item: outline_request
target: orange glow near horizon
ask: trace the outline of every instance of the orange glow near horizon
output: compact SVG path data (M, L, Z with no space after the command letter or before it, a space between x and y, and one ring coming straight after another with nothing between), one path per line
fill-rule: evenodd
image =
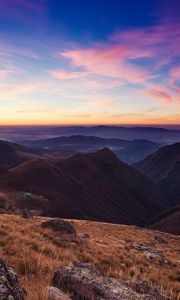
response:
M179 115L175 116L170 116L166 115L168 116L164 116L156 118L152 116L148 116L148 117L143 116L140 118L135 116L131 116L131 118L125 117L118 118L112 117L113 118L108 117L102 118L98 117L86 119L79 119L77 118L75 122L73 116L72 120L70 117L66 118L62 118L60 122L58 119L53 119L53 121L49 119L45 120L45 119L41 120L41 119L38 120L34 119L33 121L29 120L13 120L15 119L5 120L0 122L0 126L74 126L81 126L85 125L90 126L107 125L111 126L112 125L121 125L130 126L134 125L134 126L138 125L143 126L145 125L149 126L172 125L180 126L180 117Z

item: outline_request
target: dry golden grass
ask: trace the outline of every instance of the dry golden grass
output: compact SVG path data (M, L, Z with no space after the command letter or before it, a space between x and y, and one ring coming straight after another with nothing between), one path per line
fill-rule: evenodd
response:
M178 255L180 253L179 244L179 237L164 233L160 234L167 243L167 244L160 243L154 240L154 237L157 232L138 228L133 226L117 225L85 221L73 221L78 234L87 232L90 236L89 243L84 243L78 238L61 238L55 233L49 229L41 228L40 224L49 218L36 217L34 220L26 220L19 216L11 215L0 215L0 257L13 266L20 276L20 279L28 294L28 300L46 300L42 295L42 290L50 283L54 270L62 266L73 265L79 262L92 262L102 274L123 279L136 279L145 280L149 282L153 285L167 289L171 294L171 299L179 299L178 292L180 288L179 278L180 277ZM131 247L130 242L146 244L150 244L151 248L161 252L164 258L163 263L161 260L148 258L145 254Z

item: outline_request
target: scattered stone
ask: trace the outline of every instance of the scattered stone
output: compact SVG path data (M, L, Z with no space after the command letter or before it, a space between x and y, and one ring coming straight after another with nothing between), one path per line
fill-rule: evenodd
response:
M24 300L26 295L25 290L20 286L16 272L2 260L0 258L0 299L3 300Z
M167 244L167 241L163 239L160 235L155 235L154 238L155 240L162 244Z
M33 219L33 216L30 210L26 208L24 209L22 214L23 218L28 219Z
M48 286L45 290L44 294L45 299L50 300L71 300L71 298L66 294L64 292L57 288L52 286Z
M156 259L161 263L165 262L164 261L164 258L161 252L155 249L152 249L148 243L148 245L144 244L140 244L133 242L132 241L129 245L131 248L144 253L149 259L154 260L152 259Z
M44 222L40 225L44 228L50 228L55 231L59 232L63 234L69 234L77 236L76 235L76 231L72 223L67 221L65 221L59 218L55 218L57 219L52 219Z
M80 238L83 239L89 240L90 239L90 235L88 233L84 233L80 235Z
M85 233L81 234L78 236L83 243L87 245L89 241L90 237L88 233Z
M89 269L73 267L66 267L61 269L60 269L55 272L52 281L52 285L66 292L69 291L72 295L72 299L75 300L83 299L84 300L95 300L99 299L104 300L164 300L160 295L149 298L149 294L144 294L137 292L130 287L124 282L113 278L105 277L99 275Z

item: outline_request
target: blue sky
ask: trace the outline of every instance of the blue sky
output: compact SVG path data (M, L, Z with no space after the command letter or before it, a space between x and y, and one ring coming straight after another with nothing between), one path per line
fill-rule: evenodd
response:
M164 1L158 0L146 1L94 0L90 1L26 0L1 0L0 5L0 109L1 124L180 124L180 114L180 48L180 22L179 17L180 1Z

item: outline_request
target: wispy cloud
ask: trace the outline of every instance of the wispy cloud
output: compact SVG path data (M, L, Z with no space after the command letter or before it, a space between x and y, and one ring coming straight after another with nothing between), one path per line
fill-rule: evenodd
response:
M38 55L32 50L26 49L22 47L17 47L7 43L5 43L2 41L0 41L0 55L8 56L12 56L12 55L16 56L20 56L35 59L39 59L39 55Z
M91 74L111 77L115 78L119 78L121 80L125 82L142 82L146 78L151 77L147 70L129 63L127 60L131 55L126 47L120 46L108 45L110 46L103 46L86 49L68 50L59 54L64 57L69 59L73 67L83 67L85 71Z
M10 98L11 100L16 99L16 96L23 95L28 95L37 90L35 85L24 85L20 84L22 85L1 85L0 88L0 100L5 100L6 98Z
M59 58L64 58L65 66L63 70L49 70L50 75L59 80L66 79L72 88L80 85L85 88L91 87L98 89L111 89L124 86L130 86L134 85L140 91L139 95L147 97L150 99L155 100L168 104L179 99L179 86L178 88L179 68L174 68L174 62L179 58L180 52L179 43L180 45L180 25L168 21L161 24L145 28L121 31L114 34L109 37L106 42L94 44L92 47L77 47L58 52Z
M86 72L79 72L75 71L71 72L72 71L66 71L57 70L53 71L49 71L47 72L55 78L58 79L65 79L63 80L69 79L73 79L83 77L88 75L88 73Z
M154 88L151 88L147 89L144 93L143 91L143 95L144 95L152 99L152 98L156 100L161 100L166 103L170 103L174 100L173 99L168 93L158 89Z
M16 15L24 10L30 11L34 13L37 13L42 12L43 7L46 2L46 0L35 0L37 1L31 0L2 0L0 3L0 8L1 12L8 13Z

